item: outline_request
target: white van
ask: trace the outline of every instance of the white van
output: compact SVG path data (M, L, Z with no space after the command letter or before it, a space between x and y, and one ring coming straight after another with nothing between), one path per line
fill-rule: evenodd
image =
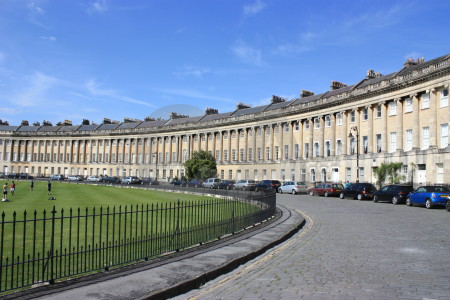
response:
M205 188L209 188L214 189L212 188L217 188L221 181L221 179L217 178L210 178L203 182L203 187Z

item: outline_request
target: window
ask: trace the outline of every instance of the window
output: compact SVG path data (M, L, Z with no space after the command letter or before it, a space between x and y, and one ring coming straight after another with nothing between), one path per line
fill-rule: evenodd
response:
M226 139L224 140L228 139L228 132L224 132L223 135L223 139Z
M342 113L337 113L336 116L336 125L342 125L343 122L343 118Z
M216 160L216 161L220 161L220 150L216 150L216 155L215 153L216 158L215 156Z
M336 142L336 155L341 155L342 153L342 140L338 139Z
M244 149L240 149L240 161L244 161Z
M187 149L183 149L183 159L182 157L183 163L187 161L188 157L188 154Z
M305 182L306 182L306 169L301 169L300 172L300 181Z
M310 172L310 174L311 182L315 182L316 180L316 178L315 169L311 169Z
M232 180L233 179L233 175L232 170L229 170L229 178L227 179Z
M405 101L405 113L413 112L412 111L412 100L411 98L407 98Z
M262 159L262 152L261 147L258 147L257 150L257 159L260 160Z
M355 154L356 149L355 142L355 138L353 137L351 138L350 139L350 154L353 154L351 155Z
M423 127L422 130L422 149L424 150L429 148L429 137L430 139L429 132L429 127Z
M314 156L316 157L320 156L320 146L319 142L315 142L314 145Z
M391 152L395 152L396 150L396 145L397 147L396 143L397 139L396 132L391 132L390 135L390 147L389 151Z
M328 157L331 155L331 148L330 141L326 141L325 144L325 156Z
M295 132L299 131L299 122L294 122L294 130Z
M410 130L406 130L405 143L405 151L408 151L412 149L412 140L413 138L412 129L408 129Z
M284 145L284 158L285 160L289 159L289 145Z
M314 118L314 127L315 129L319 129L320 127L320 119L318 118Z
M232 134L232 138L235 139L237 138L237 134L236 131L233 131Z
M275 127L275 134L279 134L279 129L280 125L278 124L276 124Z
M440 107L444 107L448 106L448 89L445 89L440 91Z
M362 117L363 121L367 121L368 119L368 108L365 108L361 111L363 112Z
M275 160L278 160L279 158L279 146L275 146Z
M310 126L310 121L308 120L307 119L304 123L304 130L309 130Z
M368 136L363 136L363 153L366 154L368 153Z
M232 161L235 161L236 159L236 149L232 149Z
M284 124L284 129L285 133L289 133L289 126L291 125L287 124Z
M444 148L448 146L448 124L443 124L439 127L441 127L441 140L440 144L441 148Z
M393 101L389 103L389 116L393 116L396 115L397 103L394 101Z
M356 111L352 110L354 111L351 111L350 116L350 123L354 123L356 119Z
M224 157L224 161L228 161L228 150L224 150L224 154L223 152Z
M325 117L325 126L327 127L331 127L331 117L332 116L328 115L326 116Z
M299 157L299 144L295 144L294 147L294 159L298 159Z
M376 111L376 116L377 118L381 118L382 116L382 106L381 104L377 106Z
M253 148L249 148L248 151L248 160L251 161L253 160Z
M377 152L380 153L382 150L382 136L381 134L377 134L376 137Z
M271 127L266 127L266 134L267 136L270 135L271 131Z
M430 107L430 103L429 102L430 98L430 94L428 93L426 93L421 96L421 107L422 109L426 109Z
M269 160L270 158L270 148L268 147L266 147L266 160Z
M309 156L309 143L305 143L304 146L304 158L308 158Z

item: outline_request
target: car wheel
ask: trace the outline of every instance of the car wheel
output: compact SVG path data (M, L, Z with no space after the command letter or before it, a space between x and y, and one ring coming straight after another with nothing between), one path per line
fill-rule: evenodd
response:
M345 198L344 195L345 197L344 193L340 193L339 197L340 199L344 199Z
M283 192L281 188L277 190L280 192L278 193L282 194Z
M259 192L261 190L259 188L255 188L255 192Z
M446 205L446 209L449 213L450 211L450 200L447 200Z
M362 200L363 198L362 194L359 193L357 196L358 201L359 200Z
M412 202L410 198L408 197L406 201L406 205L408 206L412 206Z
M374 195L373 200L373 202L377 203L378 202L378 198L377 195Z
M392 204L397 205L398 203L398 199L395 195L392 199Z
M425 207L428 209L429 209L433 208L433 204L431 200L429 199L427 199L425 203Z
M294 188L292 191L293 196L294 195L296 194L296 190Z
M310 196L314 196L314 194L311 190L309 193Z
M328 197L329 195L327 191L324 192L324 197Z

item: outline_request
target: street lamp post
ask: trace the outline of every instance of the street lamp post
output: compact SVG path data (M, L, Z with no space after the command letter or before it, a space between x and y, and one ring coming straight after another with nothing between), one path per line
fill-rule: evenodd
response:
M356 153L357 157L356 161L357 163L356 178L357 176L356 182L359 182L359 134L358 127L356 126L354 126L350 128L350 132L348 137L351 139L354 137L352 133L352 131L355 131L356 135Z

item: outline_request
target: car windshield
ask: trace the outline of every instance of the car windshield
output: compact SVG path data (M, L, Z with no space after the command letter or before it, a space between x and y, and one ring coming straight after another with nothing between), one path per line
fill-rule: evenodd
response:
M434 192L449 192L449 189L445 187L441 186L436 186L434 187L429 187L428 186L427 191Z

